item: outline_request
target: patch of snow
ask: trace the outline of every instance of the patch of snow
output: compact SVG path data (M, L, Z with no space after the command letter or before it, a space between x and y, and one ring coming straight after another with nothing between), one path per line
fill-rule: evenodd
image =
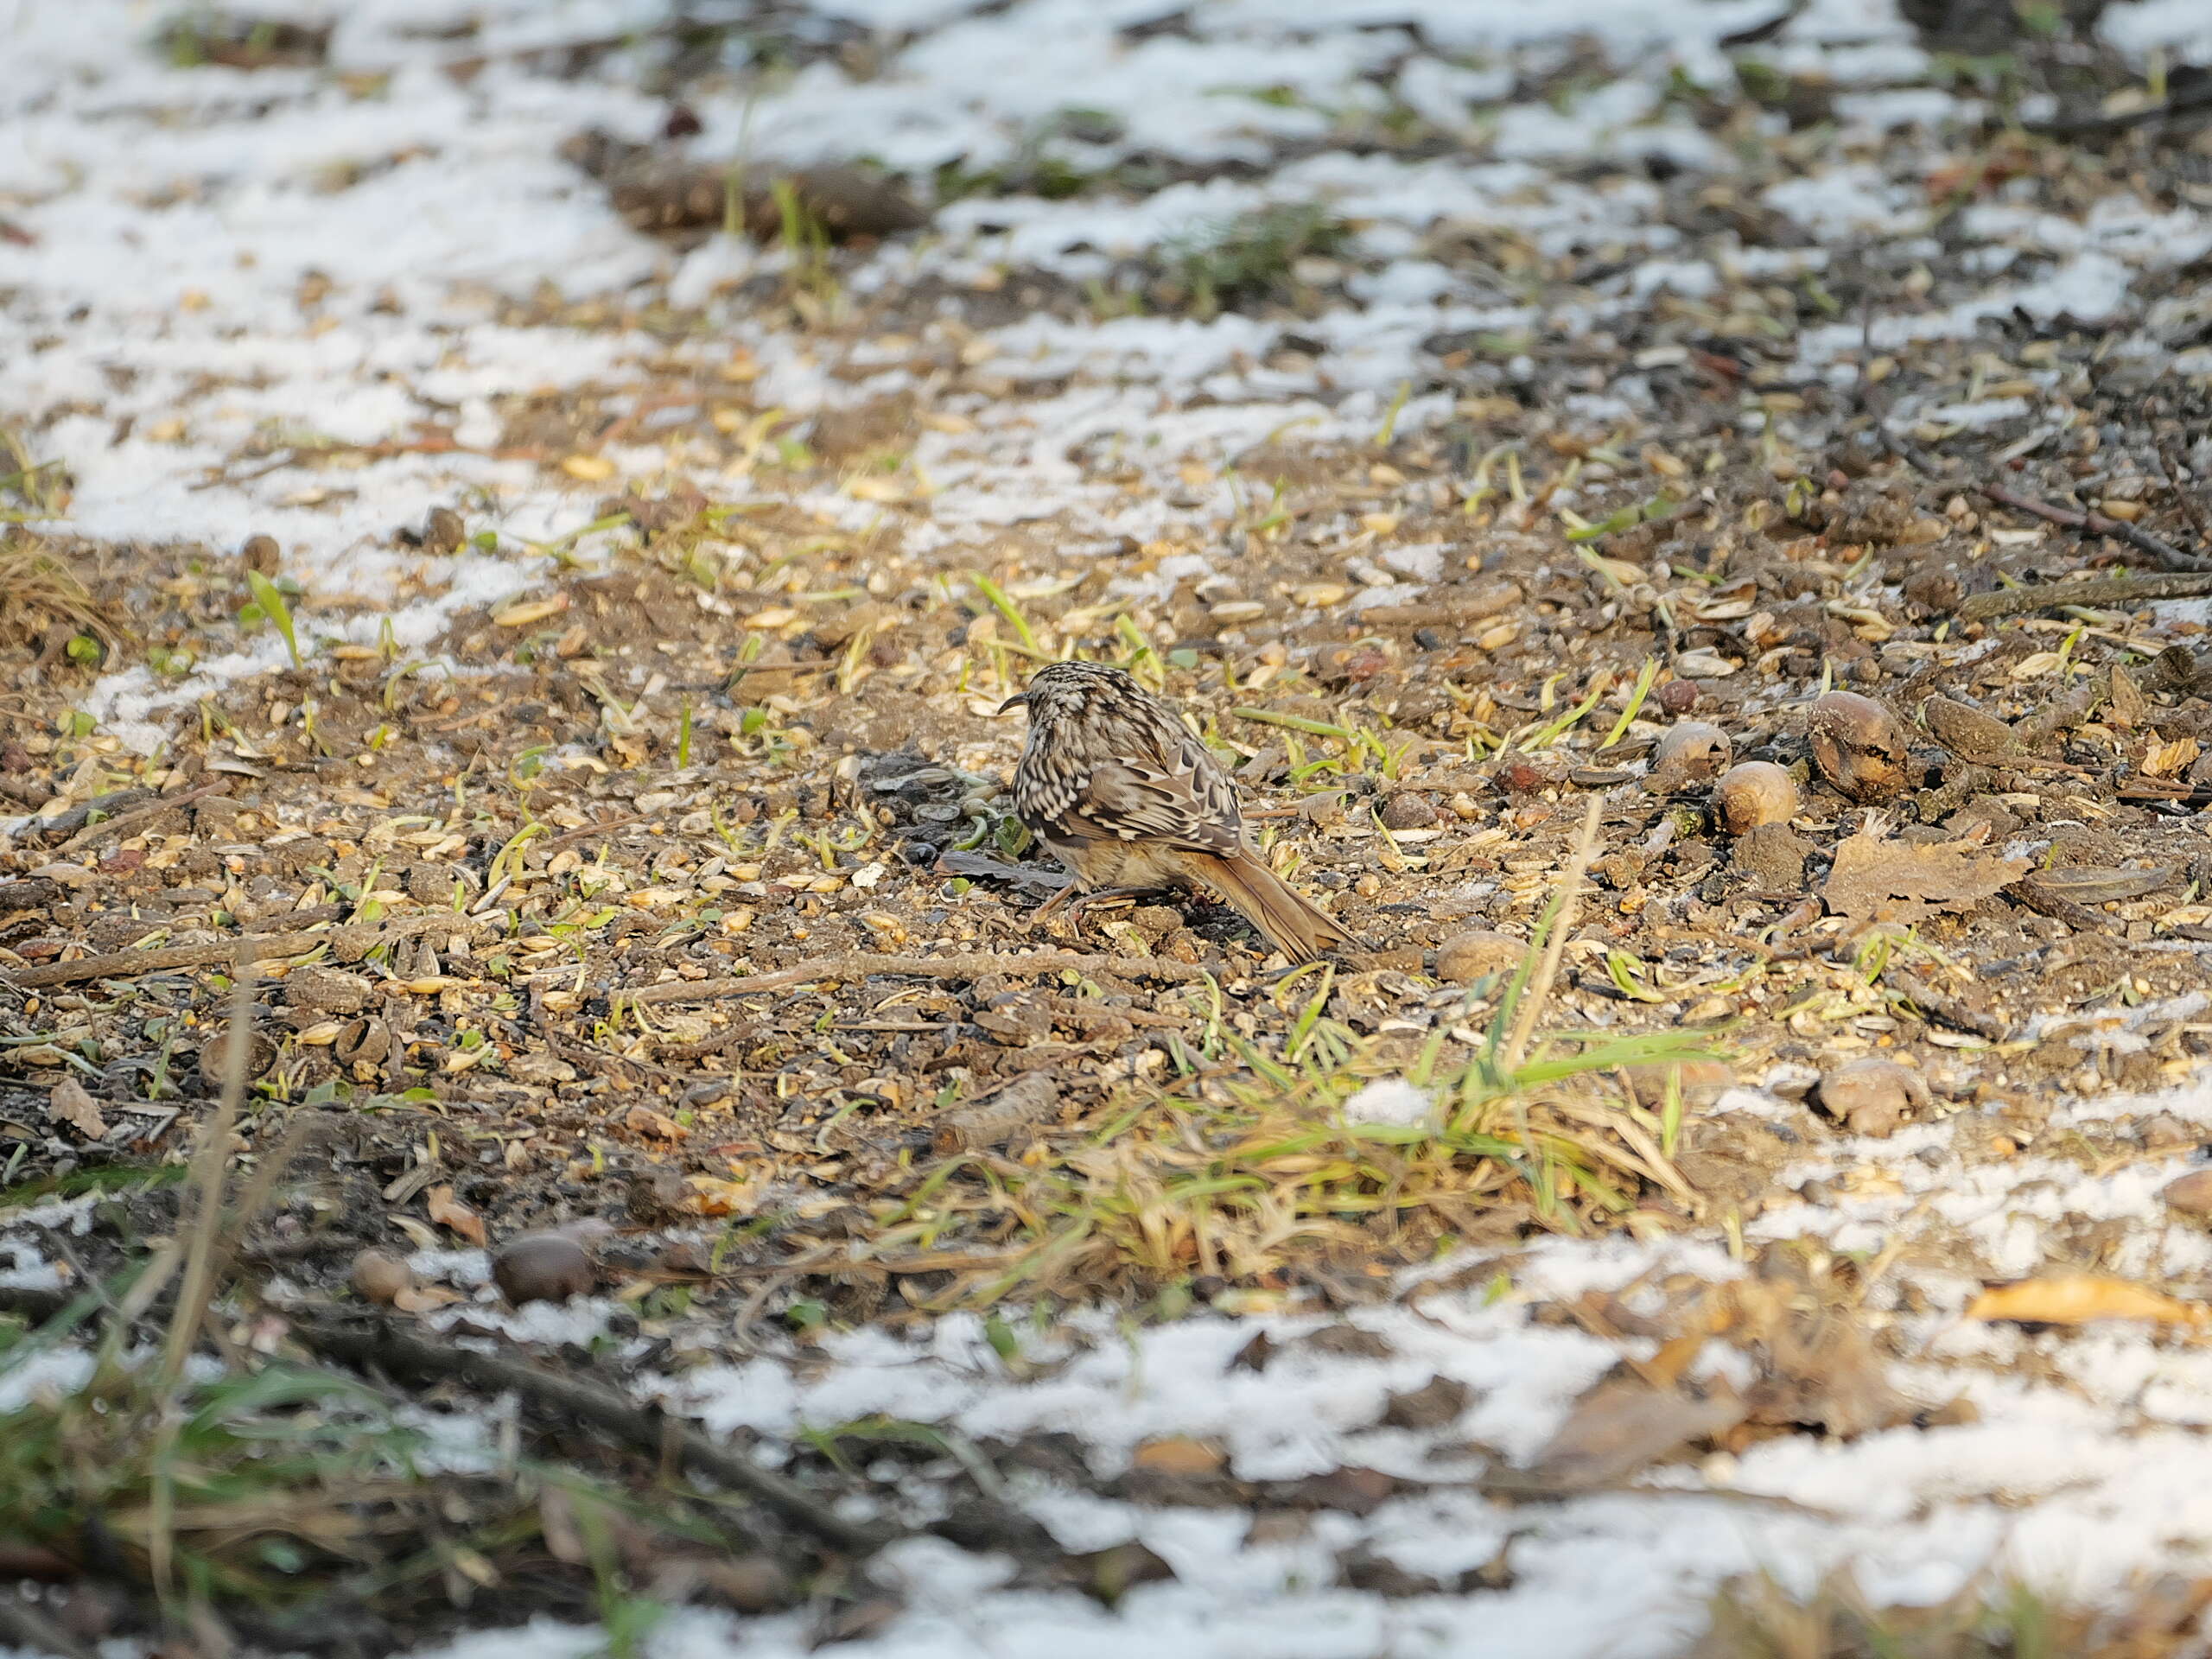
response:
M1367 1084L1343 1103L1338 1114L1346 1124L1370 1123L1408 1128L1428 1122L1438 1109L1433 1094L1400 1077L1377 1080Z

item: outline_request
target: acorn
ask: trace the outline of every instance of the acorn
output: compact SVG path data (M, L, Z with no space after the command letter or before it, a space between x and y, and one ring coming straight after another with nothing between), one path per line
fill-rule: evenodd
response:
M518 1307L539 1300L564 1301L575 1296L588 1295L596 1287L597 1274L588 1252L575 1239L552 1231L521 1234L500 1247L492 1260L492 1275L496 1285L510 1303Z
M1646 780L1647 788L1655 794L1672 795L1707 782L1728 768L1733 761L1732 741L1722 728L1706 721L1682 721L1671 727L1656 742Z
M1815 762L1823 779L1853 801L1861 804L1889 799L1907 787L1907 749L1903 725L1884 704L1858 693L1834 691L1817 698L1811 707L1807 729Z
M361 1250L353 1261L350 1275L351 1288L365 1300L383 1306L391 1306L401 1293L413 1286L415 1277L406 1262L388 1252L372 1249Z
M1716 783L1711 794L1714 815L1723 830L1739 836L1762 825L1786 823L1799 810L1799 791L1796 781L1785 769L1769 761L1745 761L1731 767Z
M1477 929L1457 933L1438 947L1435 961L1436 976L1443 982L1471 984L1488 976L1516 971L1527 953L1527 941L1497 931Z

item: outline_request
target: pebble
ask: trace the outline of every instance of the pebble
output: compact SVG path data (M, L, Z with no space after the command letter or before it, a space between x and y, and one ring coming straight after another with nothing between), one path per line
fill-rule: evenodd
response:
M1909 1110L1925 1108L1930 1101L1929 1089L1917 1073L1896 1061L1868 1057L1847 1062L1826 1073L1820 1086L1819 1104L1855 1135L1885 1136L1897 1131Z
M504 1244L493 1256L491 1271L495 1283L510 1303L518 1307L539 1300L562 1301L593 1292L596 1283L596 1272L584 1247L574 1239L551 1231L523 1234Z
M2197 1217L2212 1217L2212 1166L2188 1172L2161 1189L2160 1197L2170 1208L2182 1214Z
M407 1263L391 1253L376 1249L364 1249L354 1257L348 1279L353 1291L365 1300L381 1306L391 1306L401 1293L413 1286L414 1275Z
M1528 950L1526 942L1510 935L1489 930L1470 930L1453 936L1439 947L1436 955L1436 975L1439 979L1465 985L1494 974L1510 973L1518 968Z

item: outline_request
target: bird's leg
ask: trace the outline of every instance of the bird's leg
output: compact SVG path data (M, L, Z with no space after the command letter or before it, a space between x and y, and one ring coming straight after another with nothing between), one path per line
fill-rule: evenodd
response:
M1075 936L1081 938L1083 916L1093 905L1115 899L1162 896L1173 891L1155 885L1118 886L1084 892L1073 881L1030 914L1033 925L1043 921L1054 912L1065 908Z
M1033 924L1041 923L1077 898L1080 889L1080 883L1071 876L1066 885L1032 912L1030 918Z

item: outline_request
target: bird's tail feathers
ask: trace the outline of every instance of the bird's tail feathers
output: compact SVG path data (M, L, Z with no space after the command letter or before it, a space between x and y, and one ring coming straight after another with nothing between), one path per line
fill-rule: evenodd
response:
M1257 855L1245 851L1225 857L1210 856L1200 861L1203 877L1294 964L1310 962L1329 950L1357 944L1354 936L1339 923L1284 883Z

